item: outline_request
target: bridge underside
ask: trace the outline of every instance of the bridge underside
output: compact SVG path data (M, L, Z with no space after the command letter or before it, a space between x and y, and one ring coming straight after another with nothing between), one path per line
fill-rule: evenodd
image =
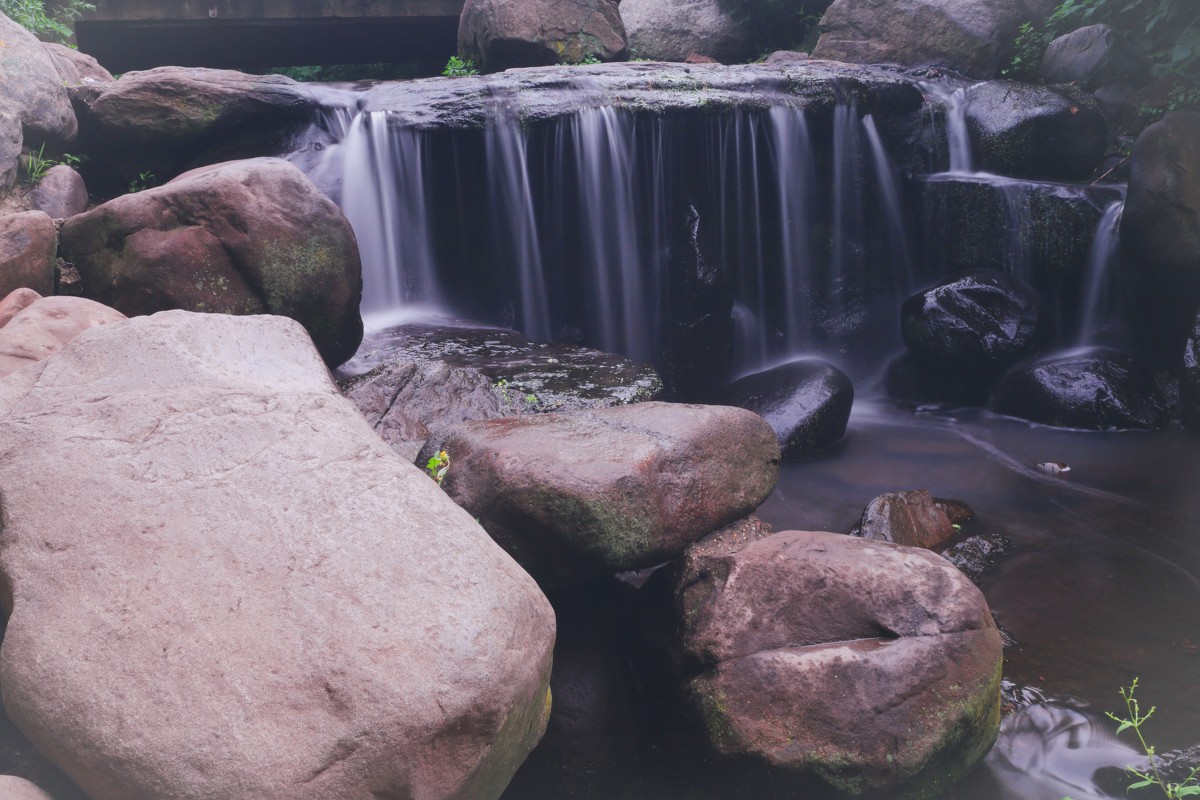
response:
M77 45L114 73L166 65L236 68L344 64L442 62L455 53L460 1L445 4L449 13L406 16L279 18L137 19L81 19L76 24Z

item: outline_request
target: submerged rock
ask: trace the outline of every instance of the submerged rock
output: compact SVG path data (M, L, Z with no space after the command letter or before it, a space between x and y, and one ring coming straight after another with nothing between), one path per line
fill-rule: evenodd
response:
M1017 368L1009 372L997 387L992 405L997 412L1052 426L1097 430L1156 429L1164 423L1168 411L1157 385L1129 355L1113 351L1096 349L1049 356L1031 365Z
M652 402L587 411L538 415L464 423L451 429L444 446L453 462L442 486L468 512L543 585L565 584L658 564L679 554L687 545L755 509L771 493L778 478L780 456L774 433L760 417L742 409Z
M844 436L854 397L853 384L845 374L836 367L819 359L802 359L739 379L713 398L713 402L747 409L763 417L775 432L784 458L794 458L809 455L839 440Z
M949 517L926 489L883 494L869 503L851 534L863 538L934 550L940 550L958 533Z
M62 228L61 254L80 271L85 295L133 316L171 309L230 314L276 314L291 317L304 325L328 364L336 366L352 356L362 339L362 324L358 309L362 288L361 267L354 233L340 209L324 195L294 166L277 158L226 163L186 173L162 187L120 197L67 221Z
M527 67L579 62L590 57L605 61L618 61L627 58L626 36L621 14L612 0L466 0L459 19L458 50L462 58L470 60L483 72L496 72L515 67Z
M52 218L40 211L30 211L6 216L0 218L0 298L19 288L28 288L45 296L54 292L54 275L57 246L57 233Z
M532 581L429 478L394 454L340 395L302 327L284 318L189 314L175 311L90 329L49 359L0 381L0 487L6 546L0 559L9 621L0 655L4 707L18 727L94 800L251 798L497 797L545 728L554 622L551 608Z
M994 566L1000 558L1008 552L1012 544L1003 535L991 533L971 535L962 541L955 544L941 553L943 557L970 578L973 582L978 583L984 574Z
M724 756L741 758L778 790L796 791L814 778L853 796L926 797L963 775L987 753L999 728L1001 639L981 593L948 562L928 551L829 533L786 531L692 561L677 582L676 609L684 660L691 670L685 698L706 732L709 747Z

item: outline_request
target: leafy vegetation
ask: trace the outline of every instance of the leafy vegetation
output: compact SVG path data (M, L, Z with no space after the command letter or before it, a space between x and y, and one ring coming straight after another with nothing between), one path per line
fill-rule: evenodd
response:
M1153 706L1144 714L1141 713L1139 702L1135 695L1139 680L1136 677L1128 688L1121 688L1120 693L1126 705L1125 716L1121 716L1112 712L1106 712L1108 717L1118 723L1117 735L1127 730L1133 730L1148 760L1148 769L1143 771L1132 767L1127 767L1127 772L1138 779L1127 787L1130 791L1157 785L1167 799L1174 800L1185 797L1200 796L1200 767L1193 768L1185 780L1178 782L1172 782L1164 778L1159 768L1154 746L1147 743L1141 726L1155 713L1157 707Z
M426 469L428 473L440 486L443 482L446 474L450 466L450 459L447 450L441 450L429 459L426 465Z
M49 170L57 162L44 156L45 145L44 142L36 153L32 152L25 155L22 162L26 182L31 185L35 185L41 181Z
M1020 27L1014 43L1014 53L1008 66L1000 70L1003 76L1018 80L1033 81L1048 42L1046 32L1037 28L1030 22L1025 22Z
M280 74L301 82L352 82L370 80L399 80L433 76L440 73L440 64L417 63L388 63L321 65L286 67L276 67L268 70L266 74Z
M451 56L446 65L442 74L447 77L464 77L479 74L472 60L465 60L461 59L457 56Z
M137 177L132 178L128 186L128 193L136 193L151 187L155 182L155 174L151 171L147 170L139 173Z
M0 12L28 30L42 40L62 43L66 43L74 36L73 25L85 12L94 10L95 6L85 0L69 0L55 3L49 12L42 0L0 0Z

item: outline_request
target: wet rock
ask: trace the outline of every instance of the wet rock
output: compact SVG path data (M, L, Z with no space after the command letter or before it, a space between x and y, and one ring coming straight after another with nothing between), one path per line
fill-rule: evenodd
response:
M977 584L982 576L996 564L1001 557L1007 553L1011 545L1008 539L999 534L985 533L972 535L943 551L941 555L973 581Z
M692 668L684 696L707 733L708 746L723 756L738 758L775 781L777 790L796 789L814 777L848 794L895 798L924 796L967 772L989 750L998 730L1001 640L981 593L944 559L927 551L829 533L785 531L728 552L696 559L677 582L676 613L685 663Z
M1183 426L1190 430L1200 431L1200 313L1198 313L1194 322L1192 332L1185 345L1180 385L1180 415Z
M543 585L578 583L582 580L655 565L674 557L692 542L753 510L770 494L778 478L779 452L774 433L760 417L741 409L653 402L588 411L539 415L464 423L451 429L444 445L453 463L443 485L447 493L481 523L487 531Z
M1005 63L1019 27L1023 22L1044 20L1055 5L1051 0L835 0L820 22L821 35L813 52L815 58L862 63L893 63L909 66L929 66L944 67L974 78L989 79Z
M54 354L87 328L125 320L125 315L108 307L86 299L70 297L37 298L19 310L0 329L0 378ZM23 305L26 298L14 298L13 306ZM9 304L9 298L5 297L5 305Z
M1031 365L1016 368L1005 376L996 390L992 405L997 412L1052 426L1095 430L1156 429L1165 422L1166 408L1157 386L1129 356L1113 351L1097 349L1050 356Z
M330 365L338 365L352 356L362 339L362 325L358 310L362 284L358 250L352 229L342 212L293 165L278 159L253 159L187 172L165 186L117 198L67 221L62 227L62 256L78 268L86 295L132 316L170 309L232 314L275 314L292 317L303 324Z
M33 210L41 211L53 219L64 219L85 212L89 204L89 196L82 176L69 166L60 164L49 169L41 180L26 196Z
M749 60L754 56L754 44L747 19L738 19L730 10L714 0L623 0L620 11L627 31L631 53L637 57L660 61L683 61L691 54L706 56L722 63L734 63Z
M0 194L12 187L18 178L18 160L22 151L36 151L44 144L48 145L47 154L73 140L78 131L77 121L62 80L51 57L40 42L24 28L0 13L0 39L3 43L4 69L0 71Z
M17 726L95 800L231 798L497 797L544 729L554 624L552 610L531 580L431 480L393 454L338 392L302 327L284 318L192 314L176 311L91 329L39 364L0 381L0 500L6 525L1 563L9 620L0 659L4 706Z
M467 0L459 20L458 51L463 58L471 60L481 72L494 72L516 67L544 66L562 62L577 63L591 56L604 61L621 61L627 57L626 33L617 4L603 0Z
M961 525L975 519L975 512L968 504L960 500L934 497L933 501L936 507L946 515L952 525Z
M854 393L852 382L840 369L819 359L801 359L737 380L713 398L713 402L747 409L763 417L775 432L784 458L794 458L810 455L843 437L850 414Z
M1121 247L1127 255L1128 271L1136 282L1140 320L1153 326L1145 335L1150 339L1150 349L1176 358L1200 301L1200 179L1200 112L1174 112L1148 128L1137 138L1132 155L1128 195L1120 227Z
M927 490L914 490L884 494L873 499L864 510L862 517L851 532L853 536L939 551L956 533L953 523Z
M55 800L51 796L30 782L18 777L7 775L0 775L0 795L7 800Z
M1098 24L1084 27L1054 39L1047 47L1038 71L1041 78L1046 83L1059 84L1074 83L1091 90L1121 81L1143 86L1151 77L1150 64L1142 54L1115 29L1108 25Z
M884 376L884 388L889 396L910 403L946 403L960 405L982 405L986 402L990 385L988 376L981 377L973 373L963 374L952 366L921 358L910 352L906 352L889 363Z
M125 191L129 182L151 172L146 181L161 184L190 166L275 154L283 131L307 121L316 104L296 81L281 75L253 75L227 70L171 66L127 73L94 97L82 119L96 140L96 152L89 166L89 184L93 176L100 187L113 194Z
M976 84L967 89L965 111L972 140L981 169L1008 176L1067 181L1089 179L1105 155L1107 140L1107 123L1093 100L1082 96L1070 96L1056 89L1004 80Z
M53 222L49 216L39 211L31 211L0 217L0 297L20 288L29 288L43 295L53 294L55 261L57 250L57 233Z
M1007 365L1032 352L1038 342L1040 314L1036 295L1009 277L997 272L978 270L957 276L907 299L901 307L901 331L906 344L917 358L956 370L964 377L979 376L985 381L997 374Z

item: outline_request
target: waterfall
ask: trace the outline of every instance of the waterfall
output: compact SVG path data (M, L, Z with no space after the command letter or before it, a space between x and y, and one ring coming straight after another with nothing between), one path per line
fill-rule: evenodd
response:
M1124 207L1124 201L1114 201L1107 205L1100 220L1089 252L1084 279L1083 302L1076 344L1083 346L1101 344L1104 337L1114 333L1114 328L1119 328L1117 294L1115 284L1120 222ZM1109 345L1115 342L1102 342Z
M974 170L974 161L966 119L965 108L965 87L945 81L923 81L918 83L918 87L926 97L939 103L944 109L949 157L950 172L957 174L971 174Z
M804 112L799 109L779 106L771 109L769 116L775 157L775 169L778 185L783 285L785 347L790 351L796 351L802 344L802 333L806 334L811 323L811 317L807 292L813 269L813 257L810 233L814 220L815 169L810 132Z
M343 210L355 231L362 260L364 285L362 307L364 319L394 312L405 305L420 304L436 307L441 305L437 268L433 253L423 140L419 133L411 129L391 127L386 113L370 112L358 115L351 125L344 146Z
M883 205L887 229L889 246L899 270L899 280L895 281L896 287L906 294L916 288L916 283L906 230L900 194L889 158L872 115L866 114L862 121L872 153L878 192Z

